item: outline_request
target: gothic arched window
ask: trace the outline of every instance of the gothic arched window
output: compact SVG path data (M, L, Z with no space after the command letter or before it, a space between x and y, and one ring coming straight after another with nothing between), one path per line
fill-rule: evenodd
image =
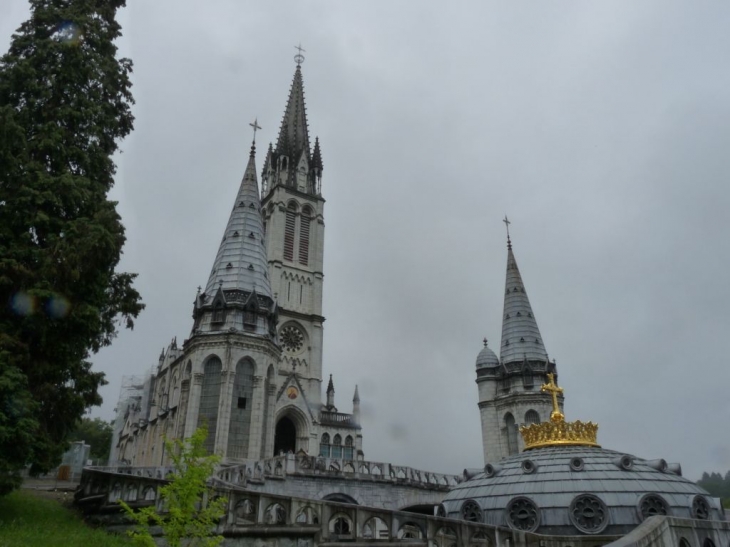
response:
M354 455L353 446L353 440L352 436L348 435L345 439L345 446L343 454L343 458L347 460L352 460Z
M203 370L203 376L200 399L198 422L198 427L206 425L208 432L204 443L204 447L209 454L213 454L216 434L219 402L220 395L222 362L217 356L213 356L206 361Z
M337 459L342 458L342 440L340 435L336 434L333 439L332 453L332 457Z
M290 202L287 208L285 220L284 245L284 259L290 261L294 261L294 249L296 226L297 206L295 202Z
M537 411L531 409L526 412L525 417L525 423L529 425L530 424L539 424L540 422L540 417Z
M224 309L222 304L219 300L215 305L211 322L214 323L220 323L224 321Z
M504 418L506 441L507 446L509 455L517 454L518 450L517 437L517 430L515 424L516 424L514 416L511 413L507 413Z
M308 265L309 251L310 222L312 211L310 206L305 206L302 212L300 219L299 244L299 263L303 265Z
M320 457L330 457L330 437L328 433L324 433L321 437L320 444Z

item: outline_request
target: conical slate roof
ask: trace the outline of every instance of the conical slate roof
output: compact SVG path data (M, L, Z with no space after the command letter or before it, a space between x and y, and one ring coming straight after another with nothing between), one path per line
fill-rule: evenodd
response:
M305 102L301 67L297 65L280 131L275 149L276 153L288 155L294 161L298 161L303 150L306 154L307 160L311 158Z
M500 359L503 364L518 361L530 360L547 361L547 355L537 323L535 318L512 250L511 243L508 239L508 252L501 346Z
M223 290L240 290L249 292L255 290L258 295L273 298L267 271L268 271L266 251L264 243L264 234L255 164L255 143L251 148L249 160L227 225L205 291L207 295L213 296L219 287Z

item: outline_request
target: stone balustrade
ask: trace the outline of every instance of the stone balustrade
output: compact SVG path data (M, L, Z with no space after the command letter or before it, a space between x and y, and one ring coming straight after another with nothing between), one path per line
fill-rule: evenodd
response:
M224 482L242 486L250 482L259 482L269 478L285 478L290 475L309 476L313 475L334 477L345 480L403 483L441 491L446 491L463 480L463 476L429 472L383 462L374 462L289 454L259 461L223 467L217 471L215 476Z

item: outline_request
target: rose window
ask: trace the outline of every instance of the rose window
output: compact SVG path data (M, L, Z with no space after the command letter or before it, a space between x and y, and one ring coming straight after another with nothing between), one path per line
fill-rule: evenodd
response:
M710 508L709 504L705 498L701 496L695 496L692 503L692 514L693 518L701 520L710 520Z
M666 502L658 495L651 494L643 497L639 504L639 510L642 520L656 515L668 515L668 508Z
M532 500L523 497L519 497L511 501L507 507L507 519L509 526L515 529L528 532L532 532L536 530L539 525L539 510Z
M281 343L286 350L292 353L299 351L302 347L304 342L304 336L300 329L295 326L290 325L285 327L281 330L280 337Z
M482 522L482 512L480 506L474 501L469 500L464 503L461 508L461 515L464 520L472 522Z
M604 503L597 497L592 495L584 494L575 498L571 504L569 513L572 523L581 531L585 533L592 534L599 533L604 529L608 522L608 512Z

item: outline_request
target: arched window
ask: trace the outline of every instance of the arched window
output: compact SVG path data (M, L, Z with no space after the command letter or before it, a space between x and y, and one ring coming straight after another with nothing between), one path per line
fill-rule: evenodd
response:
M330 437L328 433L324 433L321 437L320 444L320 457L330 457Z
M248 458L251 418L252 410L253 387L255 368L254 364L249 358L238 362L236 366L231 404L231 415L229 425L227 456L231 458L241 459Z
M332 453L332 457L337 459L342 458L342 440L340 435L336 433L333 440Z
M294 202L290 202L287 208L285 222L284 245L284 259L290 261L294 261L294 247L296 226L297 206Z
M343 455L344 459L349 460L353 460L353 440L352 436L348 435L345 439L345 446Z
M179 383L179 374L177 371L173 376L171 383L172 389L172 397L170 401L170 407L172 408L176 407L179 403L180 388Z
M524 389L529 390L533 389L534 385L534 380L532 371L527 364L523 369L522 373L523 385Z
M534 410L531 409L526 412L525 417L525 423L529 425L532 424L539 424L540 422L540 417L538 412Z
M510 455L517 454L518 450L517 437L517 430L515 426L515 421L514 417L511 413L507 413L504 418L506 441L509 456Z
M211 323L222 323L225 317L224 312L223 303L219 302L215 304L212 318Z
M312 210L308 205L303 210L300 219L299 248L299 263L303 265L308 265L309 249L310 222Z
M198 427L205 425L208 431L204 446L209 454L213 454L216 434L219 401L220 393L222 363L218 357L214 356L207 360L204 366L204 372L201 390L198 420Z

